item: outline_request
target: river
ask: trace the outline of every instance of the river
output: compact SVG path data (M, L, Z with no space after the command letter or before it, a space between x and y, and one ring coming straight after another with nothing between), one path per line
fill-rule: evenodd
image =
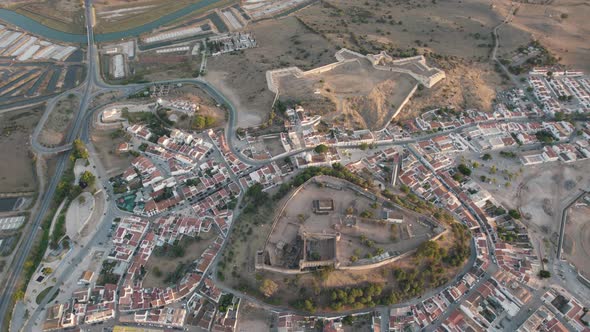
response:
M33 34L41 36L48 39L71 43L87 43L86 34L74 34L61 31L50 28L28 17L7 9L0 9L0 20L7 22ZM140 26L130 29L122 31L102 34L95 34L95 42L105 42L114 41L136 36L153 30L168 23L187 15L193 12L214 4L223 0L202 0L197 3L190 4L183 8Z

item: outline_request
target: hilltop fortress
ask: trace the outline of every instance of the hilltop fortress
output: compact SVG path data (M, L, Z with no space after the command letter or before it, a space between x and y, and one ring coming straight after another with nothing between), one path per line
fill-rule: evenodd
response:
M306 109L316 110L321 113L329 112L335 118L342 116L356 123L356 127L377 130L383 129L401 110L420 86L431 88L446 77L444 71L427 66L425 56L418 56L396 60L384 52L377 54L363 55L347 49L342 49L335 54L336 62L306 71L296 67L290 67L267 71L266 75L268 89L276 94L275 100L296 100L306 105Z

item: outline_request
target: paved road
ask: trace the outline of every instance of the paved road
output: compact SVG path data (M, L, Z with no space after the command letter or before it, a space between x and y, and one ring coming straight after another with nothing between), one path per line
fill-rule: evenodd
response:
M81 87L75 89L61 94L51 99L47 103L46 109L34 130L31 139L31 144L34 150L38 153L47 154L51 154L63 152L68 151L71 147L70 143L60 146L51 148L43 145L39 142L39 136L41 133L49 116L54 109L57 103L68 95L72 94L81 99L82 101L83 93Z

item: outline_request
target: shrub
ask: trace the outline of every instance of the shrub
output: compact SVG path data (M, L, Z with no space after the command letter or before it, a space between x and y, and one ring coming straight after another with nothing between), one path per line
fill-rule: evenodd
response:
M471 174L471 169L466 165L462 163L458 165L457 170L462 173L462 174L466 176L470 176Z

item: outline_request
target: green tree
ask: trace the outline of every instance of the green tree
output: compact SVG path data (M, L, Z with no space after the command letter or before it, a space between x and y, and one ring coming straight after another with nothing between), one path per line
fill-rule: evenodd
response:
M308 312L314 312L315 310L315 306L312 300L308 299L304 301L303 305L303 309Z
M538 275L539 275L540 278L549 278L551 277L551 273L549 271L545 270L540 270Z
M514 209L510 209L508 213L510 216L511 217L515 219L519 219L521 218L521 214L519 213L520 212Z
M13 294L13 298L15 301L19 301L23 300L25 296L25 292L21 289L19 289Z
M471 169L466 165L462 163L458 165L457 170L466 176L470 176L471 174Z
M215 118L214 118L210 116L197 115L193 120L192 127L197 130L201 130L207 128L213 127L216 123Z
M96 178L90 171L86 171L82 173L80 177L80 181L87 184L90 188L91 187L95 184L96 180Z
M71 159L75 160L78 159L88 159L89 155L87 150L84 144L80 139L76 139L73 143L73 149Z
M565 118L565 113L563 112L556 112L555 115L555 121L563 121Z
M198 115L194 118L193 123L193 127L196 129L201 129L205 128L205 119L203 116L199 115Z
M400 187L400 189L403 193L408 194L410 192L410 188L407 185L403 184Z
M349 326L352 326L353 322L354 324L355 317L350 315L346 315L342 320L342 324Z
M319 154L323 154L328 152L328 150L329 150L327 146L323 144L319 144L321 145L317 145L314 149L315 152Z
M551 133L545 130L543 130L536 132L535 135L538 140L543 143L548 144L552 143L555 139Z

